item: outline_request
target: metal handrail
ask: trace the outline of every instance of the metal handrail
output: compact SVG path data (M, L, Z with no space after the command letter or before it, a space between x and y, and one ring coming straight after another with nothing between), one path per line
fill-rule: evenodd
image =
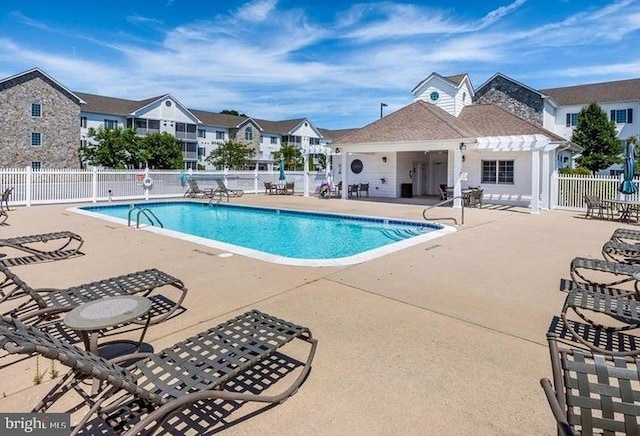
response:
M128 227L132 226L131 225L131 216L133 212L137 210L138 212L136 216L136 228L139 228L140 222L140 215L143 214L149 221L152 226L155 226L154 219L161 228L164 228L163 223L159 219L150 209L146 208L141 208L137 206L132 208L131 208L128 214Z
M460 225L464 225L464 214L465 202L463 196L456 196L449 199L440 202L434 205L428 207L424 209L422 214L424 219L429 221L449 219L454 221L457 226L458 224L457 219L453 217L435 218L430 218L432 219L427 218L426 213L429 210L446 204L451 203L456 199L461 199L461 221Z

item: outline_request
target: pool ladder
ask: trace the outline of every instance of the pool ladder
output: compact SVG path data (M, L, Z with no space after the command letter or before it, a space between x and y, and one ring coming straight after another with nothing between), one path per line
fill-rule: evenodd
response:
M131 208L128 214L128 227L132 226L131 225L131 218L134 211L137 211L136 220L136 228L139 228L140 222L140 216L143 215L147 218L152 226L156 226L156 222L159 227L164 228L163 224L158 218L150 209L146 208L141 208L136 206L136 207Z

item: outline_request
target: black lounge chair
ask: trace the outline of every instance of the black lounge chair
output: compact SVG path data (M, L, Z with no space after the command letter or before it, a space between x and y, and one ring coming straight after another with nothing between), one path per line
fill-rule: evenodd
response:
M6 258L0 259L0 264L7 266L13 266L40 261L60 260L83 254L79 251L84 242L80 236L72 232L66 231L56 232L15 237L0 239L0 248L10 248L29 254L25 257Z
M201 189L198 185L195 179L191 178L187 179L188 188L183 197L194 198L207 198L211 199L215 196L216 190L212 188L208 189Z
M36 413L46 412L59 399L72 390L79 394L88 410L71 434L81 431L92 434L99 429L93 427L95 421L109 425L116 434L134 435L142 432L149 435L167 422L169 426L178 413L188 411L190 406L197 408L202 402L220 399L227 403L251 401L274 404L281 403L296 392L309 373L317 344L309 329L254 310L207 330L157 353L138 353L125 355L109 361L53 337L12 317L0 317L0 347L12 354L39 354L58 361L72 368L32 411ZM276 395L260 395L261 388L255 380L271 366L272 359L282 354L278 350L295 339L300 339L310 344L308 356L298 375L287 389ZM101 386L89 393L85 382L86 378L94 378L94 386ZM280 374L275 373L265 384L272 385ZM215 412L200 420L210 419L209 423L215 422ZM241 385L252 387L248 393Z
M640 434L639 420L640 416L640 358L611 356L594 353L560 343L554 334L547 334L552 365L553 383L547 377L540 380L558 427L559 434L565 435L618 434Z
M230 197L240 197L244 194L244 190L238 190L230 189L226 186L225 182L221 179L217 179L217 187L214 191L214 195L219 195L221 200L223 196L226 196L228 202Z
M574 282L601 287L609 288L624 284L633 284L635 288L626 292L640 292L638 281L635 276L640 274L640 267L633 265L623 263L606 261L601 259L576 257L572 260L570 268L571 276Z
M614 240L609 240L603 245L602 252L604 259L613 262L624 263L633 265L636 264L640 264L640 245L613 241Z
M619 228L615 230L610 239L611 241L623 243L640 243L640 230L636 230L623 228Z
M0 265L0 303L6 306L10 304L10 309L2 311L3 315L9 315L31 320L34 324L42 320L50 321L83 303L106 297L133 295L141 295L149 298L152 302L152 316L150 324L156 324L163 321L172 315L179 309L186 295L187 290L182 281L168 274L156 269L148 269L97 281L74 286L64 289L55 289L49 288L36 290L27 284L9 269ZM168 288L178 295L177 301L166 304L168 299L154 291L161 289ZM135 324L145 325L146 319L135 320Z

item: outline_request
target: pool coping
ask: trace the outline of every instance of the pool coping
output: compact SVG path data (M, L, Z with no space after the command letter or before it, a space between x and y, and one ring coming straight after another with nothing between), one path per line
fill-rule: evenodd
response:
M228 252L220 253L219 257L226 257L230 253L244 256L271 263L292 266L315 267L330 267L354 265L371 260L456 232L456 227L430 221L425 222L405 219L354 214L350 215L341 213L314 211L298 209L266 207L236 204L218 204L222 207L230 207L289 212L299 214L308 214L332 217L350 218L365 221L387 221L392 224L399 223L406 223L439 228L424 234L398 241L354 255L331 259L298 259L269 253L198 236L191 235L173 230L161 228L146 224L140 226L138 230L144 230ZM96 208L134 204L140 205L140 202L125 201L105 204L91 204L73 207L66 210L79 214L127 226L127 220L96 213L83 209L83 207L91 207ZM176 203L189 203L209 206L205 202L183 199L170 201L150 201L145 204ZM211 205L215 207L219 205Z

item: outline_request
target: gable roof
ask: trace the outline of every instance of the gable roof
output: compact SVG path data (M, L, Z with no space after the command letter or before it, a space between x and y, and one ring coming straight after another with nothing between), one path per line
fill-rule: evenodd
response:
M86 103L81 109L85 112L100 113L124 116L129 115L137 110L150 104L157 100L166 96L167 95L153 97L143 100L136 101L85 93L76 92Z
M422 101L417 101L377 121L340 138L337 143L346 143L399 142L429 140L439 140L476 137L475 132L471 131L457 118L435 105Z
M272 121L261 119L254 120L262 127L263 131L271 133L276 133L282 135L286 135L290 134L293 130L305 121L306 121L306 118L299 118L295 119L278 121Z
M482 94L483 88L487 86L491 83L497 78L501 78L527 90L533 93L537 94L542 98L547 97L544 93L540 91L530 87L504 74L497 72L476 89L475 92L477 94Z
M639 100L640 96L640 79L630 79L624 80L573 86L541 90L541 92L551 97L558 103L562 105L575 105L588 104L592 102L609 102Z
M194 114L197 118L201 120L204 125L228 128L239 128L243 123L249 119L248 117L217 113L194 109L189 109L190 112Z
M85 103L79 95L69 90L53 78L37 67L32 69L0 80L0 91L2 91L37 78L39 78L44 81L77 104L79 105Z
M333 130L329 129L319 128L319 132L321 133L323 138L332 141L336 141L345 136L359 129L355 128L339 129Z
M455 88L459 88L465 78L469 81L469 86L472 93L474 88L471 85L470 79L468 78L468 74L464 73L450 76L443 76L435 72L433 72L415 86L411 91L411 93L414 93L427 82L431 80L431 78L436 77L446 82L448 82Z
M532 135L541 134L548 137L553 141L557 141L566 142L564 138L549 131L514 114L495 104L472 104L464 107L459 116L459 120L470 130L474 131L476 137L499 136L526 135Z

